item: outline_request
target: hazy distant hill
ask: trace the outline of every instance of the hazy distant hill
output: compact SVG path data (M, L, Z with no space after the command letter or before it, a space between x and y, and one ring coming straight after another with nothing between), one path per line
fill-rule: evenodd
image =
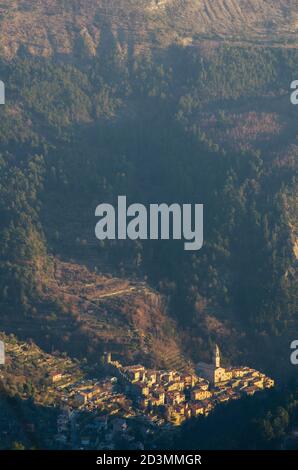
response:
M95 55L98 48L115 40L122 54L136 53L149 45L153 47L164 47L174 42L190 44L202 39L244 41L251 41L269 44L281 44L298 46L298 8L296 0L66 0L3 0L0 4L1 53L10 58L22 51L35 55L49 56L53 54L70 54L78 51L88 55Z

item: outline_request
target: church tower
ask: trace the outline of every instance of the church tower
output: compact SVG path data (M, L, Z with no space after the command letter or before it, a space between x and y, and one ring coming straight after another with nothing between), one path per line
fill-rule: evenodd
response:
M103 358L104 364L107 365L111 364L112 360L112 356L110 352L105 352Z
M0 365L5 365L5 346L3 341L0 341Z
M216 368L220 368L221 366L220 364L221 360L220 351L218 345L216 344L215 346L213 358L214 366Z
M1 82L0 80L0 105L4 105L5 103L5 85L2 80Z

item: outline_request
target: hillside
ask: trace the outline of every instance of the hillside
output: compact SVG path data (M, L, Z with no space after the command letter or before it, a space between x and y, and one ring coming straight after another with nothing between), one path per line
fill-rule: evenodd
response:
M32 338L44 348L51 352L49 345L79 358L87 357L93 363L100 361L101 354L107 350L126 361L137 362L143 360L146 364L180 368L186 363L183 354L175 323L167 315L164 300L144 283L98 274L84 266L54 259L47 273L37 270L36 276L40 293L37 308L38 316L35 309L22 320L16 316L1 316L1 327L8 332L16 332L24 339Z
M95 56L98 51L114 41L117 45L120 54L126 56L139 53L145 47L162 48L174 43L186 44L196 44L203 39L233 41L251 41L261 44L279 44L297 46L298 24L297 2L293 0L148 0L37 0L3 0L0 5L0 18L1 52L5 58L13 58L16 54L23 53L46 57L57 55L63 56L72 54L86 56Z
M145 415L136 407L140 428L136 424L130 401L114 378L107 378L107 352L124 365L142 364L147 369L193 372L198 361L210 364L215 343L221 347L223 367L246 364L273 378L278 385L271 395L227 407L201 424L183 428L173 446L180 448L191 443L193 448L263 447L278 448L297 421L297 384L286 384L297 373L290 360L290 344L298 335L297 298L298 220L297 165L298 150L297 107L290 102L290 83L298 77L298 0L1 0L0 5L0 79L5 85L5 103L0 108L0 339L5 342L6 364L0 371L0 448L52 448L57 445L79 448L90 433L89 448L103 448L108 439L114 448L124 448L112 434L118 411L130 420L133 439L137 445L142 432L149 448L172 448L167 435L160 445L147 430L141 432ZM185 251L184 241L175 238L170 227L170 239L139 236L135 240L114 237L98 240L94 231L98 221L95 207L106 202L116 207L119 195L125 195L129 204L204 204L204 242L201 250ZM75 404L77 392L85 390L94 387L80 418L69 419L68 412L60 414L60 406ZM109 423L102 428L102 417L93 424L94 411L107 413ZM103 408L96 409L103 393Z
M190 360L209 359L212 343L219 342L231 363L242 352L243 362L276 370L289 363L288 336L276 337L297 330L294 260L296 212L294 193L297 156L296 108L289 101L289 79L296 76L298 54L295 48L262 48L225 44L211 50L179 47L166 49L163 54L147 54L124 62L115 44L84 64L67 64L28 55L1 63L2 77L7 83L7 104L1 108L0 151L1 184L0 189L0 277L1 327L6 331L29 337L48 350L53 345L76 356L87 357L93 362L106 347L128 360L151 364L169 364L184 355ZM202 251L188 255L179 242L139 241L135 243L114 241L99 243L94 236L94 208L102 201L115 201L118 194L127 194L128 200L146 203L153 201L201 201L205 203L205 243ZM277 341L283 353L277 353Z

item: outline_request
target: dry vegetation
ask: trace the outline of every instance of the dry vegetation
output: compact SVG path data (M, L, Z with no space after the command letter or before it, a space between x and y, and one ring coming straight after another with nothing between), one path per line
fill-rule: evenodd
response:
M10 59L23 50L30 54L47 57L54 54L63 55L79 51L86 55L93 55L113 37L121 53L127 54L129 48L137 52L148 46L163 47L175 42L190 44L202 39L249 41L271 44L282 43L297 46L298 19L297 2L293 0L131 0L63 0L3 0L0 5L1 54Z
M202 128L213 141L221 145L238 150L248 151L257 148L262 145L269 144L273 145L274 137L278 137L284 129L283 123L277 113L250 111L242 113L240 112L227 114L225 120L221 120L219 117L212 113L201 116L201 124Z
M61 351L69 353L72 357L89 358L98 363L103 352L108 350L116 354L126 362L141 361L152 366L181 368L186 365L175 323L167 314L165 304L161 296L144 283L100 275L90 271L84 266L55 259L47 273L42 269L40 273L39 286L41 301L35 310L24 320L3 317L3 328L8 332L17 330L23 339L32 338L43 348L49 352L54 347Z
M53 354L47 354L32 341L27 342L21 341L13 335L6 335L0 331L0 339L5 343L5 348L6 362L1 374L2 382L2 386L13 395L17 395L23 398L28 398L35 392L35 400L39 403L49 403L56 398L55 390L52 386L52 382L50 378L52 373L58 372L63 375L63 383L67 383L70 379L72 381L79 380L84 374L77 363L64 356L57 353Z

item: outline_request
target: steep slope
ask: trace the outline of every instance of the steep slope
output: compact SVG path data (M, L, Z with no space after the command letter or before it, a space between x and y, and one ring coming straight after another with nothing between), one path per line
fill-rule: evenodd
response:
M42 270L36 273L39 285L40 300L37 311L33 310L26 318L21 319L16 316L1 315L0 328L9 333L18 332L23 339L33 338L42 347L49 351L54 347L62 351L66 351L75 357L86 357L97 363L105 350L113 352L124 361L143 362L149 365L182 368L186 362L183 355L176 323L167 316L163 298L145 283L98 274L85 266L53 259L47 274Z
M22 51L35 55L48 56L55 54L68 54L80 52L86 55L96 55L98 49L108 40L115 39L120 51L125 54L130 50L135 53L141 50L146 46L163 47L175 42L191 44L203 39L245 41L254 41L273 44L279 43L297 45L298 21L297 1L293 0L119 0L70 0L66 1L56 0L3 0L0 5L1 54L10 59Z

